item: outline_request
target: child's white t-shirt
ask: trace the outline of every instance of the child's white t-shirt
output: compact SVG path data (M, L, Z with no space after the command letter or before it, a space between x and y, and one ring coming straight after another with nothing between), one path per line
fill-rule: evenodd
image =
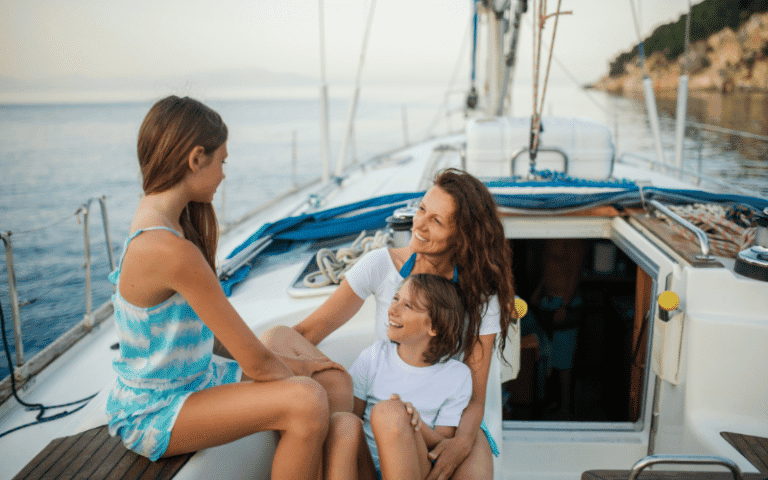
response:
M345 278L349 285L357 296L364 300L373 293L376 300L375 328L377 339L388 341L386 333L388 325L388 309L403 280L393 262L387 248L381 248L370 251L361 257L345 274ZM490 298L480 326L479 335L495 334L500 332L500 308L497 294Z
M453 359L426 367L415 367L404 362L397 353L397 343L379 340L362 351L349 370L354 386L354 396L367 402L363 420L367 442L376 466L380 469L378 452L370 423L371 410L376 403L383 400L389 400L391 395L397 393L404 402L411 402L419 413L423 422L432 428L436 426L458 426L463 412L469 402L472 391L471 371L465 364Z

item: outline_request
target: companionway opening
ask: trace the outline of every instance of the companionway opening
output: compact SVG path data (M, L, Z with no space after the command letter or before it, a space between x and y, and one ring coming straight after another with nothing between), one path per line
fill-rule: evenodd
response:
M647 318L653 286L652 278L609 239L511 239L516 294L529 303L528 314L521 320L521 367L518 378L502 383L503 419L507 428L520 422L561 422L635 424L641 420L646 378L646 363L649 328Z

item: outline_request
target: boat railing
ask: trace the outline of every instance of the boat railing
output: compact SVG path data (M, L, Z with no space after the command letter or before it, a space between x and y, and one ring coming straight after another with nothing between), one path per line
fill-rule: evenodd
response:
M702 174L701 159L699 159L697 172L677 167L642 154L630 152L624 152L618 159L617 163L632 165L637 163L629 160L632 159L639 160L645 163L648 168L653 171L665 169L678 174L680 178L691 178L697 187L703 182L710 184L716 185L728 192L751 196L759 196L753 190L749 190L718 179L703 173Z
M536 150L539 152L550 152L559 154L563 160L563 173L564 171L567 175L569 171L569 159L567 153L562 149L555 147L540 147ZM511 171L513 175L516 170L516 164L518 157L525 153L530 153L529 147L520 147L511 154ZM532 170L535 170L535 156L530 161Z
M700 244L701 254L696 256L697 259L707 261L711 261L715 259L709 254L709 241L705 232L688 221L681 217L665 206L656 200L650 200L649 203L652 207L660 211L679 224L693 233L697 238Z
M74 214L83 214L84 248L85 261L83 266L85 273L85 289L86 309L83 319L29 360L25 361L17 285L15 274L13 246L11 239L13 232L0 232L5 248L16 354L16 365L12 370L17 387L22 385L94 328L113 313L113 306L110 299L93 311L92 306L91 259L91 248L89 222L89 214L92 204L96 199L100 206L105 242L111 271L116 268L112 249L106 205L106 196L89 198ZM10 374L0 382L0 404L12 395Z
M662 464L693 465L719 465L728 468L732 474L735 480L742 480L743 476L741 471L737 464L728 458L718 456L696 455L651 455L639 460L632 468L627 480L633 480L637 479L642 471L646 468L653 465Z

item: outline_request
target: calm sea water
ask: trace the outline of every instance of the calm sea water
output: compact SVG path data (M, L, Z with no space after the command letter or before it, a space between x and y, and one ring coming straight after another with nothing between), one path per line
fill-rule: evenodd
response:
M81 319L85 310L83 224L74 211L90 198L105 195L116 262L141 193L135 146L138 128L152 102L0 106L0 230L12 233L15 267L21 310L25 357L30 358ZM300 184L319 176L321 151L317 89L296 88L256 92L249 100L207 100L223 117L230 128L225 199L218 193L214 202L222 222L230 221L291 187L292 138L296 134L297 180ZM421 138L437 118L436 134L461 127L461 115L437 115L437 107L445 100L439 88L422 87L414 90L392 89L364 90L356 113L354 154L360 159L403 145L406 134L411 142ZM581 93L552 87L544 114L592 117L613 127L619 124L618 149L640 151L652 156L652 145L642 102L636 99L608 97L598 92ZM767 143L710 133L700 136L705 157L704 171L768 195ZM768 99L761 94L725 96L713 95L692 97L688 113L694 120L767 135ZM92 204L90 220L94 309L110 298L112 288L106 279L109 269L99 208ZM333 163L336 159L348 109L347 91L331 98L330 109ZM14 352L5 255L0 263L0 294L11 351ZM660 98L659 107L665 132L673 129L674 103ZM688 139L685 161L687 168L697 168L698 143ZM528 100L519 100L512 114L530 115ZM514 100L530 98L530 92L523 88L514 90ZM450 109L460 107L462 95L452 95ZM0 363L0 379L8 373L3 351ZM664 144L671 147L674 141L669 133L664 134ZM404 107L407 120L404 134Z

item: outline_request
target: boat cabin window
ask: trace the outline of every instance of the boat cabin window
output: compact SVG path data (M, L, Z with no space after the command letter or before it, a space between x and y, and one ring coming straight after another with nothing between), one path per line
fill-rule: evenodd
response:
M517 379L502 383L503 421L561 422L636 422L640 417L644 389L648 326L646 320L653 285L651 278L620 249L608 239L510 239L513 252L513 266L516 294L529 303L528 313L521 321L521 368Z

